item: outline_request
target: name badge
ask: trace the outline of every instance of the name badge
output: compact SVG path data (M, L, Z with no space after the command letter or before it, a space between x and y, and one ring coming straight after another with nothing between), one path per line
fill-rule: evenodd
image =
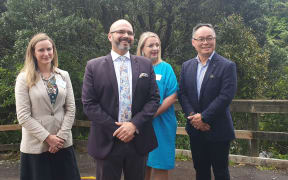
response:
M65 89L66 87L66 82L60 79L56 79L56 83L58 87L59 86Z
M163 75L157 74L156 75L156 80L159 81L161 80L162 76Z

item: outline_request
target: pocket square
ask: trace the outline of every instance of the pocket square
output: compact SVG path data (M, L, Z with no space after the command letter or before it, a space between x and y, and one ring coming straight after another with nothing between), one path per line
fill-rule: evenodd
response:
M212 73L210 76L211 79L215 77L214 76Z
M139 79L140 78L148 77L148 74L146 73L142 73L139 75Z

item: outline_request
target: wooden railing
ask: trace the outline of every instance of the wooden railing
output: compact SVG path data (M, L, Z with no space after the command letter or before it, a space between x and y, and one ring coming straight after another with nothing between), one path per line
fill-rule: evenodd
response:
M259 150L258 145L258 141L261 140L280 141L284 141L288 142L288 132L275 132L259 131L259 123L258 118L260 114L269 113L288 113L288 100L233 100L232 104L231 104L230 108L232 112L239 112L252 113L253 120L251 124L250 130L235 130L237 140L238 139L246 139L251 141L250 146L250 150L251 156L258 156ZM10 131L21 130L20 126L16 124L11 125L0 125L0 131ZM8 144L4 145L0 145L0 151L15 150L19 150L19 144ZM90 127L90 121L86 121L76 120L74 126L79 127ZM186 131L185 131L184 127L177 127L177 135L187 135ZM181 110L180 104L176 103L175 106L175 110L177 111Z

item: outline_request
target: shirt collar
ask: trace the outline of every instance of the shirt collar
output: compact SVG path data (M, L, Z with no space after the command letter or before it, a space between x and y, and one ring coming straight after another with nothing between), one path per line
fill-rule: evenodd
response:
M112 49L111 52L112 60L114 61L121 56L122 55L120 55L114 51ZM127 53L123 55L123 56L127 57L130 61L130 54L128 50Z
M212 58L215 53L215 52L214 50L208 59L206 64L207 66L210 62ZM198 63L200 63L200 58L199 60L198 54L196 58Z

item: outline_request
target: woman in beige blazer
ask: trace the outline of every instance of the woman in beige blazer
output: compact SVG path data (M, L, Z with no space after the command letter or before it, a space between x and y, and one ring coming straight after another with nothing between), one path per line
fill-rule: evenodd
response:
M15 92L17 117L20 125L22 126L22 137L20 149L21 153L21 165L20 180L62 180L66 179L73 180L80 180L80 176L76 161L72 144L72 135L71 130L75 116L75 104L73 91L71 81L68 72L58 69L58 58L56 48L53 40L43 33L38 33L30 41L27 48L25 63L24 67L18 76L16 81Z

